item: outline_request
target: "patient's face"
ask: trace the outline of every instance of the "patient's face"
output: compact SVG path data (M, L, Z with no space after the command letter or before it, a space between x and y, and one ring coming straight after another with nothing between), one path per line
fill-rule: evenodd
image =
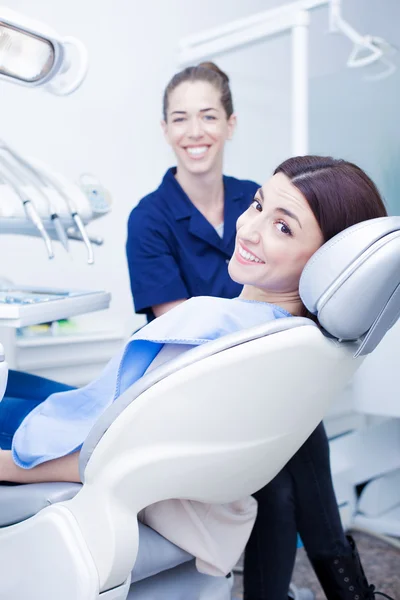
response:
M229 273L233 280L239 283L255 286L263 290L278 293L297 293L301 273L306 263L312 255L324 242L318 223L305 198L283 173L277 173L259 189L251 206L238 220L235 250L229 265Z

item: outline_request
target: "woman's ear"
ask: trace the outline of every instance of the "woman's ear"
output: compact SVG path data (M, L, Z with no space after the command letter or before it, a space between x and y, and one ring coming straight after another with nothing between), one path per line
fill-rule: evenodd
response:
M228 134L227 139L230 140L233 138L234 133L236 129L237 123L237 118L236 114L233 113L229 118L228 121Z

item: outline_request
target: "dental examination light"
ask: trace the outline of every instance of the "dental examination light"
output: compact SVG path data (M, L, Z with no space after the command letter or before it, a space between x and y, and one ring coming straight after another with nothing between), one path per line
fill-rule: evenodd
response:
M45 185L45 189L49 187L47 182L34 167L20 155L16 151L12 149L0 139L0 152L3 151L9 155L12 159L12 163L7 162L8 169L13 171L16 177L21 181L22 185L27 182L33 186L36 191L44 200L48 206L50 219L55 229L58 239L66 250L68 250L68 239L67 234L58 214L50 195L47 195L43 189Z
M62 37L42 23L19 14L5 7L0 7L0 78L22 85L32 87L42 87L53 94L64 96L72 93L80 86L86 76L88 65L88 57L86 48L80 41L72 37Z
M0 162L3 167L0 171L0 175L4 182L8 184L20 199L23 205L26 214L28 218L34 225L39 232L45 243L45 244L49 259L55 258L50 238L40 217L32 201L25 193L18 178L15 175L12 168L9 163L4 157L0 156Z
M346 63L348 68L362 68L380 62L385 68L378 74L373 76L366 77L371 80L376 80L386 78L395 72L397 66L387 57L392 55L397 50L382 38L369 35L362 35L355 30L349 23L342 18L341 11L342 0L330 0L329 10L330 28L330 32L335 33L339 32L343 34L352 41L354 45Z

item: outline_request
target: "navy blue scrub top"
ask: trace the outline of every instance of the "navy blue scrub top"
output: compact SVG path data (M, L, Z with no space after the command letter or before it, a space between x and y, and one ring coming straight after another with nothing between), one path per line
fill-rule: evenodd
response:
M136 312L147 314L149 321L154 317L151 306L173 301L202 295L226 298L233 298L240 294L242 286L230 279L227 267L234 250L237 218L248 208L259 186L255 182L223 176L224 190L224 232L222 240L214 228L192 203L175 178L176 168L171 168L166 173L159 188L142 199L132 211L128 221L128 235L126 248L132 293Z

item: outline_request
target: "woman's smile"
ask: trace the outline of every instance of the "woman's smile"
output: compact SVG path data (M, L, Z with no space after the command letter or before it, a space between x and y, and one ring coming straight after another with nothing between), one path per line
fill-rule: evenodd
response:
M259 257L254 254L240 242L238 242L237 249L235 254L235 258L242 264L249 264L253 265L258 264L266 264Z
M203 144L202 145L196 146L186 146L185 149L186 153L188 154L191 159L197 160L201 159L205 157L211 145L207 145Z

